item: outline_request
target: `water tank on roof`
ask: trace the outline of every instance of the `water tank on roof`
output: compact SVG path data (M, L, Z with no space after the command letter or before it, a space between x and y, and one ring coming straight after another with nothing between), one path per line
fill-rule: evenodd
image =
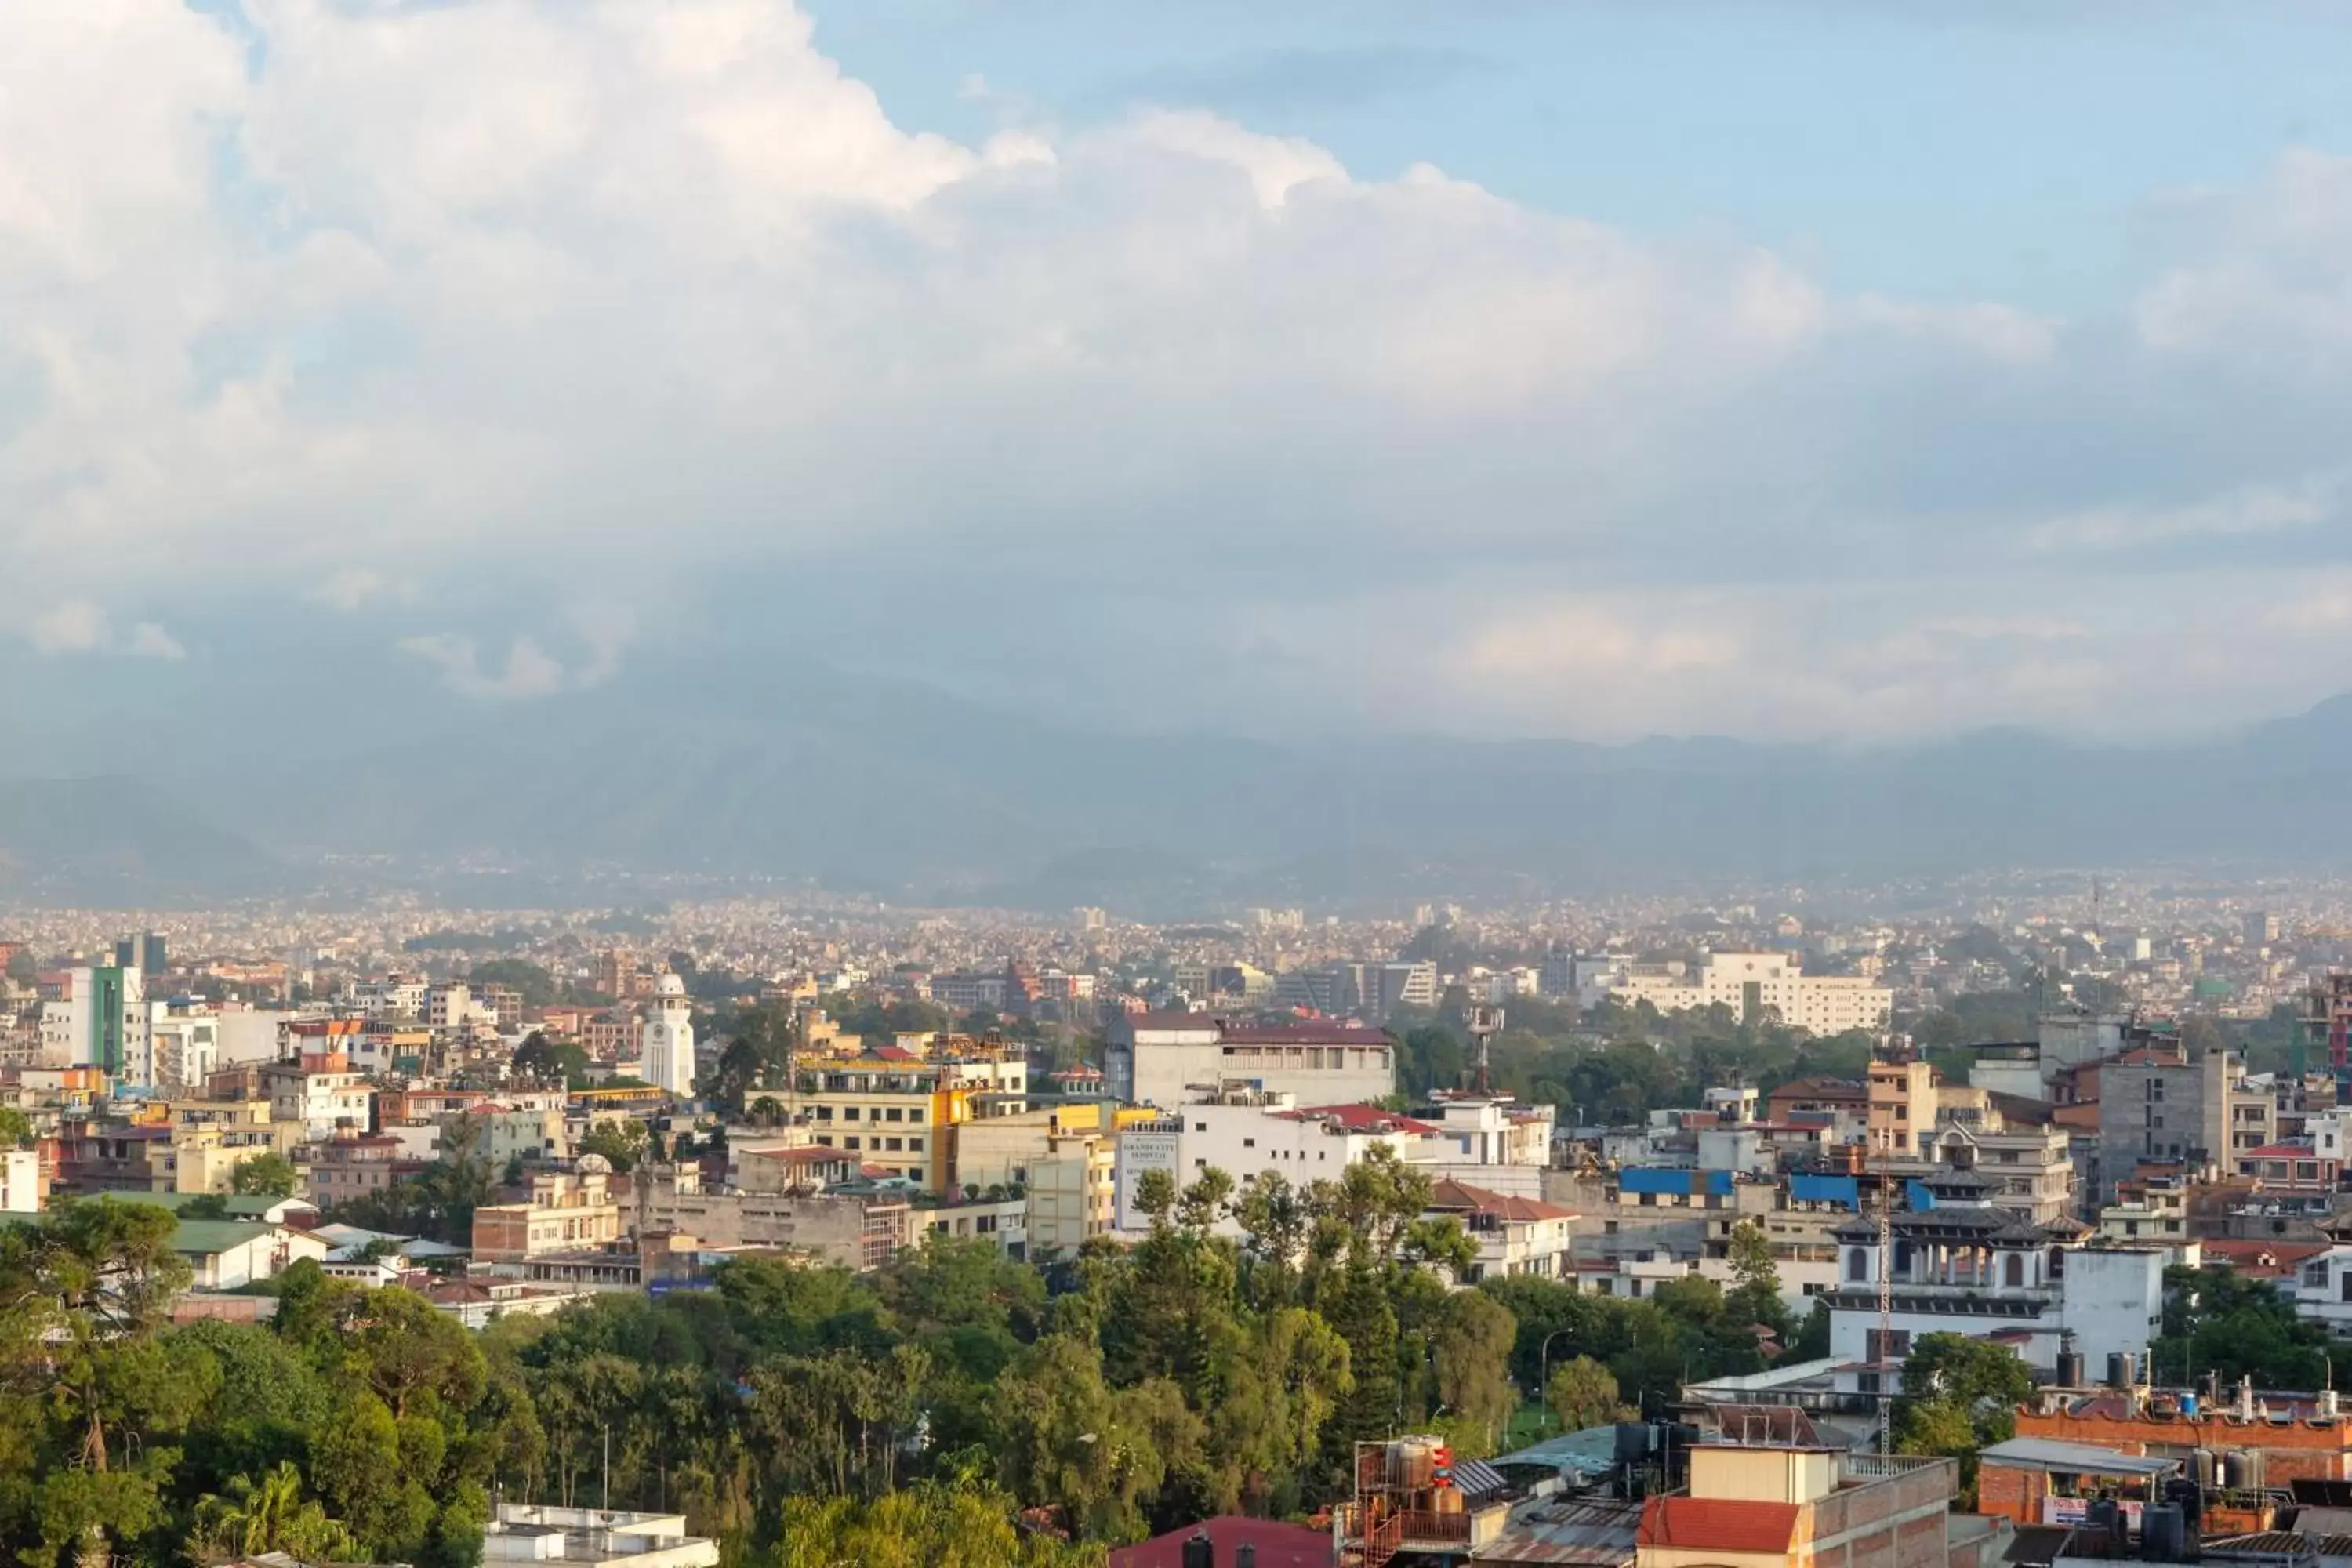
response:
M1215 1568L1215 1552L1213 1541L1203 1531L1186 1539L1181 1551L1181 1568Z
M2147 1507L2143 1513L2142 1542L2145 1560L2157 1563L2174 1563L2184 1561L2186 1543L2186 1526L2182 1507L2178 1503L2167 1502Z
M1236 1547L1234 1559L1234 1568L1256 1568L1257 1557L1255 1542L1244 1542Z

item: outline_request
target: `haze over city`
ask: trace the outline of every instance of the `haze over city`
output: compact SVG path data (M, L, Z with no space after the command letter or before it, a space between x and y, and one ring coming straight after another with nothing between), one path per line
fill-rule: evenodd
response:
M2352 1568L2352 3L2312 0L0 0L0 1557L23 1568Z

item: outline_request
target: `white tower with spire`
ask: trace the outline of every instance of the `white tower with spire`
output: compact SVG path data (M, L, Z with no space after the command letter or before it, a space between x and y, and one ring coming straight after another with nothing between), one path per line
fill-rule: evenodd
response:
M689 1002L682 980L674 973L665 973L657 980L652 1005L641 1026L640 1057L645 1081L683 1100L693 1097L696 1062Z

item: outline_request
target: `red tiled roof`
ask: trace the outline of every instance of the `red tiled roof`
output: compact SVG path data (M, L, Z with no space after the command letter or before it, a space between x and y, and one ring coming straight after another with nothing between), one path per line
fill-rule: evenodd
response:
M1181 1568L1185 1541L1205 1531L1215 1547L1215 1561L1230 1565L1243 1542L1255 1545L1259 1568L1328 1568L1335 1561L1330 1533L1285 1522L1236 1516L1219 1516L1110 1552L1108 1568Z
M1826 1077L1811 1077L1789 1082L1771 1091L1767 1100L1811 1100L1866 1103L1868 1097L1866 1086L1859 1081Z
M1498 1194L1449 1178L1434 1184L1430 1203L1431 1209L1468 1209L1480 1214L1490 1214L1507 1221L1572 1220L1578 1217L1575 1211L1535 1200Z
M2313 1144L2299 1142L2275 1143L2240 1152L2237 1158L2307 1159L2317 1157Z
M1696 1549L1744 1553L1790 1553L1801 1512L1799 1505L1759 1500L1703 1499L1679 1496L1653 1497L1646 1502L1637 1533L1636 1546Z
M2212 1238L2200 1241L2201 1253L2206 1263L2221 1263L2251 1279L2276 1279L2294 1274L2305 1261L2330 1249L2332 1243L2290 1243L2242 1238Z
M1435 1125L1387 1110L1373 1105L1359 1103L1294 1110L1275 1113L1282 1119L1303 1121L1307 1121L1335 1120L1350 1131L1395 1131L1426 1135L1441 1133L1443 1130Z
M848 1161L851 1157L844 1151L825 1146L804 1146L793 1148L749 1151L751 1157L777 1160L796 1163L814 1163Z

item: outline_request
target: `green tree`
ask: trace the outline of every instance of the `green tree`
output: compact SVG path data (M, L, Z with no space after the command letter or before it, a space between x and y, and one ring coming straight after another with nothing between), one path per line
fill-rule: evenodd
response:
M1552 1369L1544 1401L1563 1431L1575 1431L1633 1416L1631 1411L1620 1402L1617 1381L1605 1366L1588 1356L1577 1356Z
M299 1184L299 1173L293 1163L280 1153L271 1150L238 1163L231 1173L231 1190L234 1194L288 1198L293 1196Z
M1439 1401L1458 1417L1466 1458L1491 1455L1519 1405L1518 1392L1510 1376L1510 1358L1517 1326L1508 1310L1490 1295L1472 1289L1449 1294L1433 1340L1432 1353Z
M30 1121L21 1110L12 1106L0 1106L0 1147L14 1149L29 1146L34 1141L34 1131Z
M1973 1487L1977 1450L2014 1435L2016 1408L2032 1395L2032 1373L2021 1357L2006 1346L1954 1333L1930 1333L1915 1339L1903 1370L1901 1389L1894 1412L1896 1444L1902 1452L1947 1455L1960 1459L1963 1486Z
M1728 1258L1735 1284L1726 1300L1726 1312L1736 1321L1767 1325L1784 1337L1789 1325L1780 1277L1770 1243L1760 1224L1745 1218L1733 1226L1728 1242Z
M468 975L469 984L478 991L496 985L517 991L525 1007L543 1007L555 1001L556 986L547 969L528 960L500 959L476 963Z
M615 1173L625 1173L646 1157L651 1142L650 1131L645 1123L632 1118L600 1122L582 1139L578 1151L582 1154L594 1153L607 1160Z

